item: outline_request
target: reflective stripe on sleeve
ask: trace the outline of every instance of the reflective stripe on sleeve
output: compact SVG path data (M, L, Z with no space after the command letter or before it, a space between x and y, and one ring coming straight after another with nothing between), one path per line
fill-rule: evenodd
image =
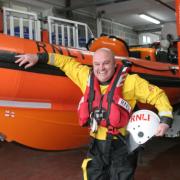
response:
M161 111L163 112L159 112L158 114L160 117L163 116L167 116L172 117L172 112L170 111Z
M50 63L48 64L53 65L55 64L55 55L54 54L50 54L49 57L49 61Z

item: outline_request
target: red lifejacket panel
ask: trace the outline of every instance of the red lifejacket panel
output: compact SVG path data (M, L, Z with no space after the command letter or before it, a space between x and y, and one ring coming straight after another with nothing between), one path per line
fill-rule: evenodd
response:
M106 94L101 94L100 87L100 85L97 78L95 77L93 72L91 72L84 96L82 97L78 108L79 118L79 122L81 126L84 126L89 125L92 119L94 117L98 124L99 125L113 129L121 128L126 126L129 120L131 112L131 108L127 101L124 100L122 96L122 90L123 84L128 72L129 72L130 68L120 65L118 65L116 69L115 73L105 93Z

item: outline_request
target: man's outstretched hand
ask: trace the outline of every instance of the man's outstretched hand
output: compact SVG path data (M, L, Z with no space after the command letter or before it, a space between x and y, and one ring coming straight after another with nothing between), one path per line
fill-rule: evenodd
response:
M20 67L24 65L25 65L24 68L26 69L33 66L38 62L38 58L37 54L26 54L22 55L18 55L14 57L18 58L15 62L17 65L18 63Z

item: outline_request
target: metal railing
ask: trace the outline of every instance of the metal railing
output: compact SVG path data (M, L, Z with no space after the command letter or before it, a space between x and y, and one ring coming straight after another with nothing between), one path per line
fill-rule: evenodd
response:
M94 37L92 32L88 26L87 24L79 22L51 16L48 16L47 20L48 24L49 39L49 43L59 45L76 48L85 49L86 47L86 43L88 42L89 38L93 38ZM21 38L32 39L32 40L41 41L41 27L39 19L38 21L38 16L36 13L21 11L4 7L3 8L3 16L4 34L7 34L13 36L17 36Z
M53 16L48 16L48 24L49 38L49 42L53 44L61 45L71 47L77 48L81 48L82 49L86 47L86 43L88 42L89 38L93 38L93 34L87 24L75 21L65 19L61 18L51 17Z
M4 7L3 8L3 17L4 33L12 36L17 36L21 38L31 39L34 40L41 41L40 25L40 21L38 19L37 14L28 12L22 11L17 10Z

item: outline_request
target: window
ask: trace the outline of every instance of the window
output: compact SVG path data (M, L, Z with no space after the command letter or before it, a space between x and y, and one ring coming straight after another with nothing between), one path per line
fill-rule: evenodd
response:
M150 36L144 35L143 36L143 44L150 44L151 43L151 39Z

